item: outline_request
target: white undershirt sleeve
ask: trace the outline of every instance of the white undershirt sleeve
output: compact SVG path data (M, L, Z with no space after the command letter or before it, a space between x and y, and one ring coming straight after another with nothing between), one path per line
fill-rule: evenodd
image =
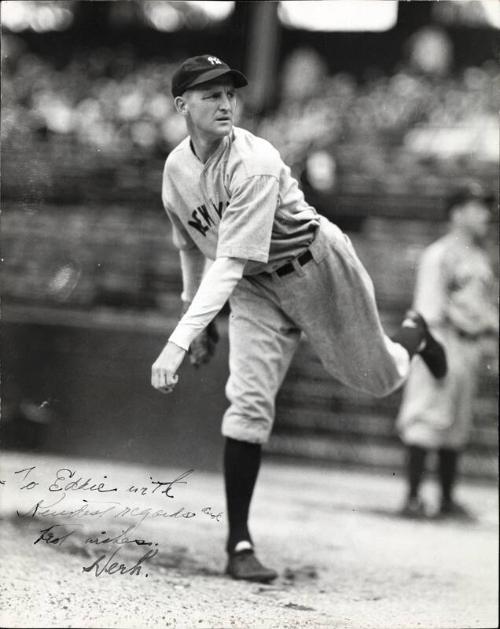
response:
M181 297L182 301L187 302L192 301L199 287L204 274L206 259L199 249L179 250L182 274L183 290Z
M243 275L246 260L237 258L222 257L216 259L206 272L188 310L183 317L168 340L178 346L187 351L191 343L219 312L224 305Z

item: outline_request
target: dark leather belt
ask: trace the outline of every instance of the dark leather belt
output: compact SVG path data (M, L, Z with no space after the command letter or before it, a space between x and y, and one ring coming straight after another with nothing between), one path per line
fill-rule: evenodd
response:
M278 276L281 277L289 274L294 272L295 268L292 262L289 262L275 270ZM296 259L300 266L303 266L313 258L312 254L310 250L306 250L306 251L297 257Z

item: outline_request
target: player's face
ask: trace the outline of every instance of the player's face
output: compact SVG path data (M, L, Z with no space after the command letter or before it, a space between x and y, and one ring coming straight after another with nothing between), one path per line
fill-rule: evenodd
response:
M459 221L463 229L464 229L474 238L479 239L483 239L488 233L490 225L491 214L487 206L482 201L476 200L471 200L464 204L459 210Z
M182 98L184 110L180 110L186 117L191 127L201 134L213 139L224 137L230 133L233 125L236 105L236 95L233 83L229 78L220 80L185 92Z

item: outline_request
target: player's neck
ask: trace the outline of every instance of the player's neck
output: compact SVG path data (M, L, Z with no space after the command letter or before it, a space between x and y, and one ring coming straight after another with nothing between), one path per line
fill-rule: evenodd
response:
M223 141L224 137L208 138L195 133L190 133L191 148L195 154L202 163L205 163L209 158L217 149Z

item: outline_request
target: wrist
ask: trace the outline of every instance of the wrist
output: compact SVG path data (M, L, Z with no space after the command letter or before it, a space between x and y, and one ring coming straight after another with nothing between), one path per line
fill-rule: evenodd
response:
M167 346L170 345L177 350L179 350L183 352L187 352L187 350L183 347L179 345L173 341L169 339L167 343Z
M182 326L178 325L170 336L167 345L171 344L184 351L184 352L188 352L192 340L190 330L186 329Z

